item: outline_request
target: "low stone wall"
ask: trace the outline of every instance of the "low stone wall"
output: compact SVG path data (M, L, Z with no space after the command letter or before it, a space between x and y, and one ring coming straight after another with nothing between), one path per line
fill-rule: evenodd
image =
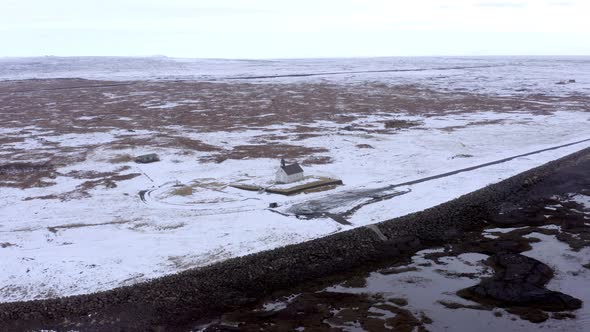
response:
M174 321L180 324L253 302L276 290L288 288L306 281L339 273L373 262L381 262L412 253L426 245L444 242L465 230L485 226L485 219L498 210L502 203L515 199L526 192L529 186L542 180L557 169L590 157L590 149L586 149L429 209L367 227L362 227L307 242L231 259L205 267L190 270L138 284L93 294L46 300L0 304L0 330L9 331L17 326L26 326L27 321L43 322L61 321L66 317L97 316L108 317L121 322L142 319L145 326L134 325L126 330L146 330L146 326L154 326L164 322Z
M266 192L275 194L288 195L286 196L297 194L308 190L315 189L322 187L331 186L341 185L343 184L342 180L334 179L319 179L319 180L309 183L302 185L300 185L286 189L279 189L269 188L265 189Z

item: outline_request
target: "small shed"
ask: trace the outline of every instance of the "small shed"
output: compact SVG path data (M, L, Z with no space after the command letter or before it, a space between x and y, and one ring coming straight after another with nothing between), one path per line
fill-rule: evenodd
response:
M141 155L135 158L135 162L138 163L148 163L160 161L160 160L157 154L153 153L151 154Z
M294 182L302 180L304 176L303 170L298 163L287 165L284 159L281 159L281 165L276 173L276 182L285 184Z

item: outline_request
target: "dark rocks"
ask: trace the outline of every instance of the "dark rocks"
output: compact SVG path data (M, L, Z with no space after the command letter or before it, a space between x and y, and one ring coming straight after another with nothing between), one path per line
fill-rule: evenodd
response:
M511 308L505 309L510 313L517 315L523 319L527 320L533 323L541 323L545 321L549 318L549 315L541 310L535 308L523 307L513 307Z
M570 79L568 80L562 80L555 83L555 84L559 85L563 85L576 83L576 80L574 79Z
M380 274L387 275L398 274L408 272L415 271L419 270L415 267L403 267L395 268L397 267L393 267L389 268L383 269L379 271Z
M577 233L577 236L574 236L573 234L565 232L561 232L556 236L558 240L567 243L571 248L575 250L579 250L585 247L590 246L590 234L586 233Z
M412 251L419 248L420 244L421 244L420 240L416 237L411 236L407 236L405 237L399 237L389 241L389 244L393 246L397 249L402 252L407 252Z
M556 312L551 315L551 318L559 320L570 319L575 319L577 316L575 314L567 312Z
M367 283L366 281L366 277L361 275L357 276L355 276L346 280L342 285L343 287L352 288L361 288L365 287Z
M402 298L389 298L388 301L395 304L399 306L405 306L409 303L408 302L406 299Z
M495 268L496 272L492 278L483 280L480 284L460 291L459 295L483 303L489 302L506 307L524 307L541 309L551 311L576 310L582 306L582 301L566 294L546 289L545 285L553 276L552 270L544 264L532 258L517 254L507 253L495 255L490 258L490 264Z
M478 251L483 253L492 255L492 254L504 252L519 253L531 249L528 239L508 238L504 238L500 239L488 239L482 240L472 244L474 251Z
M553 276L553 272L548 266L532 258L526 256L515 254L499 254L493 258L493 264L500 269L498 276L499 279L511 282L532 284L538 286L544 286Z
M491 306L487 306L478 304L476 305L468 305L455 302L445 301L439 301L437 302L449 309L468 309L477 310L490 311L494 308Z

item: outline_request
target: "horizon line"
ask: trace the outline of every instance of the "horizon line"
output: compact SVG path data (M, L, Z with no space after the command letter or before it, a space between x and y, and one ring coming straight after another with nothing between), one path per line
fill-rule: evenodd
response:
M316 59L320 60L339 59L361 59L384 58L445 58L494 57L584 57L590 57L590 54L490 54L452 55L381 55L369 56L365 55L353 56L320 56L298 57L196 57L178 56L160 55L157 54L153 55L34 55L4 56L0 55L0 59L46 58L155 58L178 59L207 60L217 60L240 61L257 60L261 61L278 60L297 60Z

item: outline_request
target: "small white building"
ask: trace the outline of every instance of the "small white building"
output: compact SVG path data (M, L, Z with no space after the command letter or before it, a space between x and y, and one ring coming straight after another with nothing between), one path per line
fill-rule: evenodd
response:
M302 180L304 176L303 170L298 163L295 163L290 165L286 165L285 160L281 158L281 165L278 169L276 173L276 183L280 183L284 184L286 183L290 183Z

